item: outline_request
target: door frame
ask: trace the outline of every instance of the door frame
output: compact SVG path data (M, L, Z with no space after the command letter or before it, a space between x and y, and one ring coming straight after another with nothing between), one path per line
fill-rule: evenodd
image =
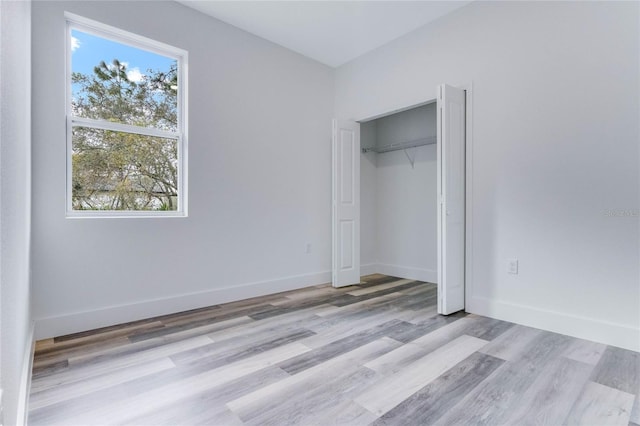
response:
M465 91L466 98L465 109L465 123L466 127L465 132L465 263L464 267L465 271L465 310L469 311L469 303L472 299L474 278L473 269L473 252L472 248L473 236L473 222L471 213L473 209L473 92L473 81L460 84L451 84L454 86ZM436 92L433 97L419 100L412 104L400 106L387 110L356 118L352 120L361 123L373 120L418 107L437 102L437 96ZM437 92L438 84L434 88ZM360 161L359 155L356 161ZM332 278L333 276L333 265L332 267Z

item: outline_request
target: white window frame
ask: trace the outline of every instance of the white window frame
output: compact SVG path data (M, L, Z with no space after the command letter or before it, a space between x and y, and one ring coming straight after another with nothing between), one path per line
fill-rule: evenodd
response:
M66 139L67 146L66 161L66 218L95 218L142 217L146 218L169 217L187 217L187 146L187 140L187 74L188 52L184 50L67 12L65 12L66 28ZM176 60L178 65L177 132L98 120L72 116L72 62L71 33L73 29L119 43L155 53ZM178 155L178 191L177 210L172 211L98 210L74 210L72 202L72 131L74 127L84 127L166 138L176 140Z

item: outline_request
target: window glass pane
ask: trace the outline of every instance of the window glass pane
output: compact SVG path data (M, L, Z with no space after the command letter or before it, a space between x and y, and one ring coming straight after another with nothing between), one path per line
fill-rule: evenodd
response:
M178 175L177 140L129 133L79 127L74 127L72 137L72 206L74 210L177 210L178 188Z
M106 120L120 123L172 131L177 131L177 61L171 58L79 31L74 29L71 33L72 69L72 114L77 117Z

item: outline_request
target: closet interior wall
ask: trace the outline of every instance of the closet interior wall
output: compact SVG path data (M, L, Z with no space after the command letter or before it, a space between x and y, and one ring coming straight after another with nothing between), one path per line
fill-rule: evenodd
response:
M432 103L370 121L361 124L361 143L363 150L373 149L361 154L361 270L363 275L377 272L405 278L436 282L437 272L437 214L436 181L436 104ZM376 153L388 149L391 145L409 143L419 141L428 144L417 147Z

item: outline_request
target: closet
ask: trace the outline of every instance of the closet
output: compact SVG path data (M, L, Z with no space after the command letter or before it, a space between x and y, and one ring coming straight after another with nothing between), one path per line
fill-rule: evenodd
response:
M435 102L360 123L360 256L361 274L380 273L405 278L431 282L437 281L437 106Z
M339 287L360 283L360 276L376 272L406 278L438 283L438 312L446 315L464 309L467 277L467 240L471 240L471 226L466 213L471 194L471 163L467 161L468 153L472 151L471 84L459 87L444 84L437 86L437 101L370 119L356 121L334 119L332 133L332 286Z

